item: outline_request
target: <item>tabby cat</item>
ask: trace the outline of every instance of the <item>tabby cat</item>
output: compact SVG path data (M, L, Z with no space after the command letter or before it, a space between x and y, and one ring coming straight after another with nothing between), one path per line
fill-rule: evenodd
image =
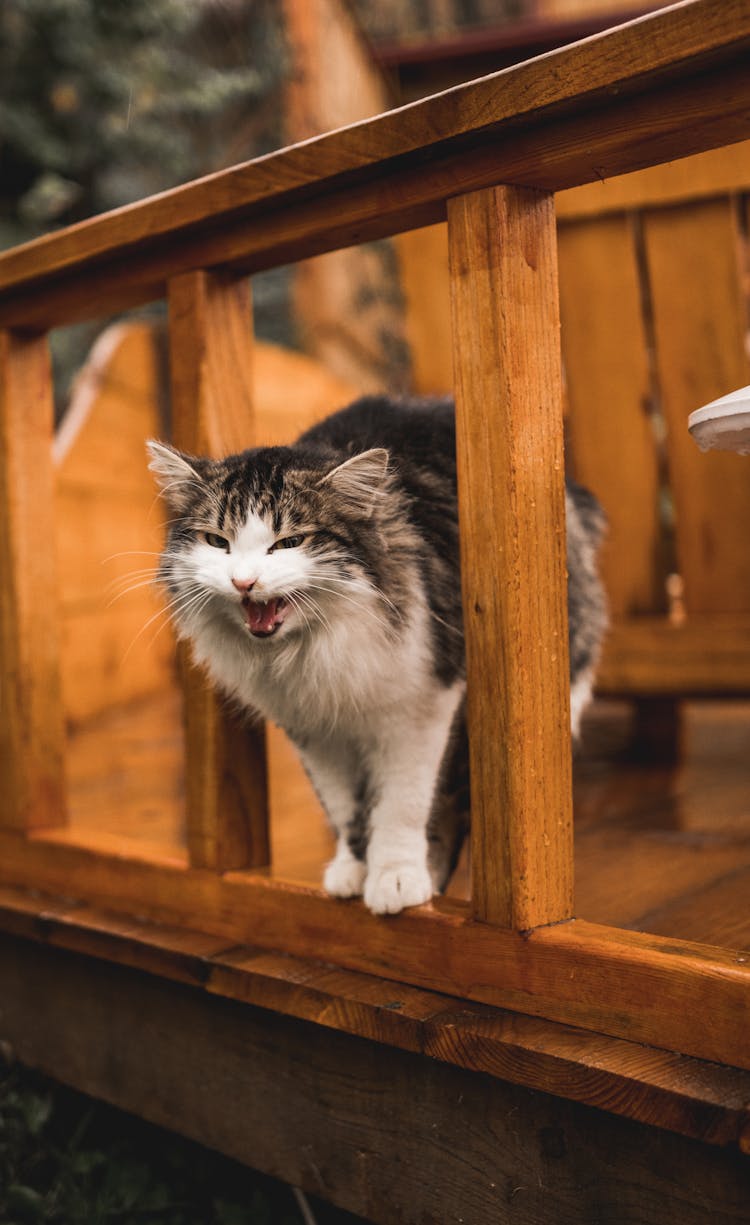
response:
M465 833L468 813L467 749L464 722L465 675L458 540L454 415L451 400L401 400L368 396L306 431L293 446L258 448L216 461L184 455L165 445L150 442L151 461L172 519L159 573L170 594L172 619L213 682L243 708L277 722L294 742L337 836L337 849L323 876L326 891L340 897L362 896L374 913L393 913L424 902L446 886ZM606 617L594 561L604 518L592 495L569 482L566 494L573 732L587 699Z

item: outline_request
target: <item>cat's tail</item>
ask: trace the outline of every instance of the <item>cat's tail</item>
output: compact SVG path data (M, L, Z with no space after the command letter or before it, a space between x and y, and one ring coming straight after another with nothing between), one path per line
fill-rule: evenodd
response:
M569 478L566 482L567 490L576 509L578 521L588 537L590 543L595 549L599 547L607 530L608 522L606 514L599 501L589 490Z
M591 698L596 670L609 617L605 592L598 571L597 554L607 526L606 515L595 496L572 481L567 481L567 499L568 604L571 693L571 723L574 739L578 737L582 713Z

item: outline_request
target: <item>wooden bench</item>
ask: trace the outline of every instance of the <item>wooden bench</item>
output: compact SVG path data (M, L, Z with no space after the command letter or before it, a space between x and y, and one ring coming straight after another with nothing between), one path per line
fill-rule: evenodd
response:
M117 1013L143 1023L170 1072L162 1087L184 1106L162 1034L189 1014L205 1056L210 1012L231 1045L243 1024L227 997L430 1054L669 1127L675 1101L721 1115L720 1135L746 1139L746 1118L718 1068L678 1063L663 1052L730 1065L743 1089L750 1069L750 968L744 953L574 919L563 507L563 427L554 192L744 139L750 134L750 9L744 0L693 0L541 58L54 234L0 257L0 681L2 685L0 857L4 962L12 998L2 1023L25 1057L149 1116L170 1121L136 1078L137 1046L114 1021ZM187 849L183 856L160 857L65 825L65 751L54 561L38 544L55 538L51 385L45 333L53 327L163 297L168 298L174 439L187 450L217 452L247 445L254 436L248 275L265 267L448 218L473 800L471 901L443 900L387 921L270 875L264 737L248 737L192 672L185 677ZM184 1127L215 1144L253 1160L216 1122L223 1103L208 1092L185 1113ZM328 1193L387 1222L387 1185L369 1205L353 1170ZM741 1172L722 1158L701 1168L716 1204L739 1191ZM529 1017L576 1028L562 1080L554 1078L560 1030L542 1040ZM590 1070L600 1058L570 1054L584 1031L608 1068L589 1097L572 1066ZM87 1000L80 1027L93 1067L87 1072L64 1003ZM307 1039L282 1027L274 1063L298 1059ZM311 1186L311 1173L279 1158L278 1172ZM68 952L29 951L29 939L65 946ZM30 984L18 959L21 945L37 969ZM174 988L173 980L201 985L200 1001ZM401 1219L415 1220L425 1197L415 1196ZM497 1199L488 1196L473 1218L487 1220ZM695 1069L689 1092L679 1086L679 1068ZM404 1107L409 1073L404 1065L397 1099ZM315 960L336 966L319 985ZM617 1106L619 1087L641 1106ZM634 1049L639 1070L640 1081L626 1072ZM488 553L504 559L496 571L483 564ZM131 966L124 978L101 962ZM457 1028L453 1008L472 1019ZM231 1065L216 1051L223 1077ZM184 1031L174 1049L190 1049Z

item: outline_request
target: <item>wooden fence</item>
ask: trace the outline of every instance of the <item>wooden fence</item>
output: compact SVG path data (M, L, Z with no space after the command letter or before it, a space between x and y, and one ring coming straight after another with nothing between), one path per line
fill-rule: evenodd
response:
M3 880L155 917L235 940L332 961L342 966L750 1068L750 966L735 952L573 920L573 869L563 506L563 427L554 192L747 138L750 133L750 4L745 0L691 0L574 46L54 234L0 257L0 680L2 684L0 871ZM188 851L184 862L97 844L96 837L65 827L64 742L54 559L39 543L54 540L51 389L46 330L160 297L168 300L174 440L185 449L218 453L253 441L247 273L341 246L443 220L448 222L473 804L471 904L442 901L388 920L267 876L268 822L262 736L251 741L193 677L186 682ZM493 575L483 563L488 551L504 560Z

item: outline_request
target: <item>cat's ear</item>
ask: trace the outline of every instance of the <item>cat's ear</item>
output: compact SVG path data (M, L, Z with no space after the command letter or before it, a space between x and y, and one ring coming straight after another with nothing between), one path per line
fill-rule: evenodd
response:
M369 518L386 491L386 479L388 474L389 452L383 448L372 448L345 461L326 474L321 483L327 485L350 504L353 512L364 518Z
M150 457L149 468L155 475L156 482L163 497L175 510L183 510L188 501L190 493L201 483L201 477L194 460L166 444L150 439L145 446Z

